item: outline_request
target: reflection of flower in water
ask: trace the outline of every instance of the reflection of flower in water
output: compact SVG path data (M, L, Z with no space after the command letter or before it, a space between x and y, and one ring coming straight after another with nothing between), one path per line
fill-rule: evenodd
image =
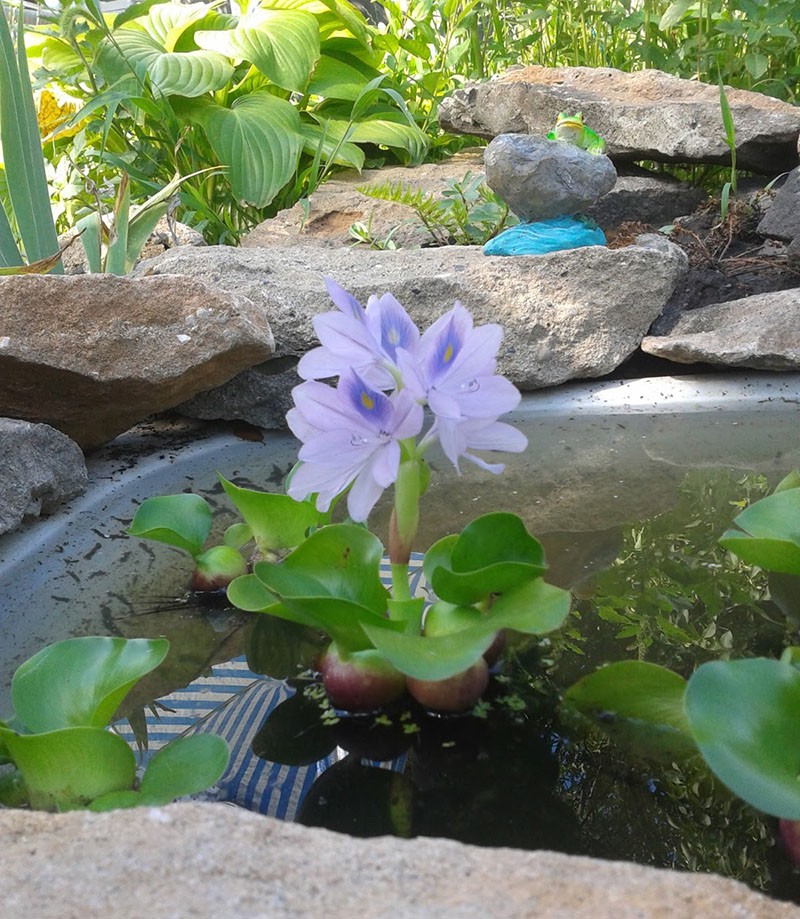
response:
M73 136L80 128L79 123L70 127L60 128L60 126L66 124L77 110L77 104L66 96L50 89L45 88L35 93L36 115L40 134L43 138L66 137Z

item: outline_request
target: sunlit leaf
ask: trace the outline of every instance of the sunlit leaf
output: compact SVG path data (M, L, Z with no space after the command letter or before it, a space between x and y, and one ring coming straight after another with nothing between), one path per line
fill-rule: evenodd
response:
M800 821L800 697L800 671L788 662L758 658L745 660L711 662L701 665L688 681L685 698L686 714L693 737L710 768L734 793L753 806L769 815Z
M304 501L299 502L286 495L244 488L231 483L222 476L218 477L228 497L237 509L248 526L259 549L263 554L280 549L296 547L305 539L311 529L320 524L321 516L312 503Z
M249 61L276 85L287 90L303 91L306 87L311 73L320 55L319 31L315 17L307 12L292 10L255 9L242 19L234 30L196 31L194 38L199 47L222 54L231 59Z
M32 732L50 731L73 726L87 726L100 727L106 725L129 690L140 678L160 664L168 652L169 642L165 639L130 639L106 637L84 637L64 640L45 647L19 667L13 677L11 689L12 701L17 717Z
M212 519L211 509L206 501L198 495L187 493L146 498L139 507L127 531L130 535L153 540L182 549L194 556L200 553L211 529Z
M725 532L719 540L720 544L746 562L769 570L790 574L800 574L800 488L787 488L760 500L749 506L734 519L734 523L744 532L732 529Z

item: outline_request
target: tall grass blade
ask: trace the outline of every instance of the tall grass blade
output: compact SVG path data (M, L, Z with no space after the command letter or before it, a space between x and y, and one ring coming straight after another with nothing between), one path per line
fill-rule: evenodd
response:
M20 1L16 52L4 8L0 17L0 140L2 144L7 182L15 219L26 259L31 262L47 258L60 250L54 225L31 84L28 72L22 25L23 6ZM59 263L53 270L59 273L63 270Z

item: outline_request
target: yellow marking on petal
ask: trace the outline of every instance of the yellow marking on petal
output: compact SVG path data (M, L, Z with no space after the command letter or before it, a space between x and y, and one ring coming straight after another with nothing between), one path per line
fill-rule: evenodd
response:
M448 363L452 359L453 355L453 348L452 344L448 344L443 356L443 363Z
M362 406L368 410L372 410L375 404L373 399L369 395L366 391L362 391L360 399Z

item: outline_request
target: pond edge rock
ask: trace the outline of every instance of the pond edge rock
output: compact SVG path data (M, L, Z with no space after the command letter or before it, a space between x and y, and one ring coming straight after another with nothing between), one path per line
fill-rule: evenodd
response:
M4 902L9 915L37 919L79 919L101 915L110 919L139 919L142 915L188 919L247 916L251 919L315 919L319 916L358 916L364 919L485 919L692 919L712 915L719 919L787 919L798 914L796 906L766 898L737 882L710 874L682 872L550 852L483 848L442 839L381 837L362 839L288 823L219 804L185 803L162 808L142 808L99 814L78 811L57 815L9 810L0 812L0 828L4 841Z

